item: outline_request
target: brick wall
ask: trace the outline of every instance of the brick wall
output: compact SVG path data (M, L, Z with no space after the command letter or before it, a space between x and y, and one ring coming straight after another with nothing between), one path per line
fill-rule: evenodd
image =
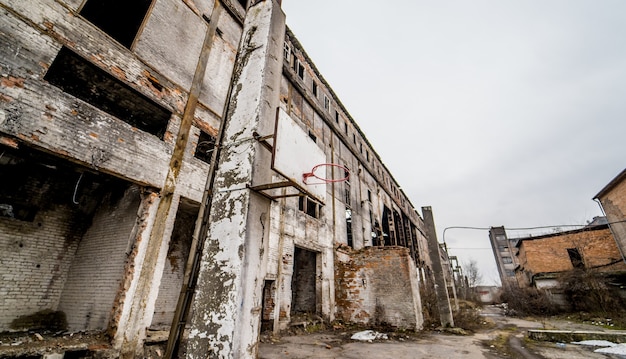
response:
M603 209L610 224L611 229L620 248L622 253L626 253L626 175L622 174L621 179L607 191L600 196L600 199Z
M79 241L79 237L72 233L73 218L75 214L71 205L53 207L48 210L38 212L33 222L27 222L9 218L0 217L0 331L10 330L12 321L22 316L31 315L43 310L56 310L71 261Z
M561 234L523 240L520 246L519 260L524 273L523 279L528 280L535 274L567 271L575 269L573 265L567 250L569 248L576 248L581 255L585 268L594 268L600 271L626 270L626 265L623 261L610 231L605 225L599 228L565 232Z
M197 208L191 208L181 205L178 210L168 250L167 258L161 279L157 300L151 326L155 328L170 326L173 318L183 281L185 268L189 255L192 238L198 213Z
M335 261L335 281L337 312L337 317L345 321L366 324L379 324L386 323L399 328L409 328L413 329L421 327L418 301L412 288L417 288L417 273L411 261L409 249L401 247L370 247L357 251L352 251L336 257L345 259Z
M70 330L82 330L105 329L110 316L115 296L118 290L123 273L125 260L132 245L131 241L133 228L135 226L140 199L138 187L132 186L120 196L112 193L105 197L93 218L92 224L83 237L76 253L58 309L66 313L68 324Z

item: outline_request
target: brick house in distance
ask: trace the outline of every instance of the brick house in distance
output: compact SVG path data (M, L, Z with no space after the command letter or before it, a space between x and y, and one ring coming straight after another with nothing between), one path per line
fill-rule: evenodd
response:
M515 269L516 277L520 287L535 287L539 289L550 289L559 287L559 275L577 269L589 270L608 274L626 271L626 266L616 245L608 225L602 224L569 231L519 239L516 245L517 250L516 254L519 265Z
M609 227L616 241L623 258L626 251L626 168L623 171L604 187L594 198L596 200L600 202L603 211L609 223Z

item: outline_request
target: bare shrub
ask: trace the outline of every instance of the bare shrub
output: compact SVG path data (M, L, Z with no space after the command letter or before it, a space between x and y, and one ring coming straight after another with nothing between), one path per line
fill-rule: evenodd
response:
M572 310L576 312L581 311L602 314L605 316L623 316L626 300L620 296L619 289L611 285L611 278L604 273L587 270L577 270L562 274L560 280L567 299L571 304Z
M561 308L552 302L549 297L544 291L534 288L520 288L516 286L506 286L503 290L502 297L502 301L508 304L508 314L521 316L526 315L539 315L544 316L557 314L561 312Z

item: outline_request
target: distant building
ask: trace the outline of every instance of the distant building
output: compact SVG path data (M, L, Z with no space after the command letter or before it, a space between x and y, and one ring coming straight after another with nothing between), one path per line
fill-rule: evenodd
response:
M508 238L504 226L498 227L491 227L489 231L489 237L497 267L503 288L508 285L517 285L515 273L515 269L517 265L517 261L513 249L515 246L515 241Z
M626 249L626 168L621 173L605 186L594 198L599 201L609 223L609 226L624 260Z
M518 239L516 247L518 251L516 256L519 264L515 272L520 287L535 287L541 289L559 287L559 274L577 269L583 269L606 273L622 271L626 270L626 265L623 261L607 224L545 235Z

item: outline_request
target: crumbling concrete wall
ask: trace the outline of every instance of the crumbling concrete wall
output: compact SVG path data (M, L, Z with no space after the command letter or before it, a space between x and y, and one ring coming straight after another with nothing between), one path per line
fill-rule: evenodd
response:
M418 286L418 275L408 249L401 247L371 247L356 251L338 249L335 265L337 317L345 321L365 324L390 325L398 328L413 329L421 329L423 322Z

